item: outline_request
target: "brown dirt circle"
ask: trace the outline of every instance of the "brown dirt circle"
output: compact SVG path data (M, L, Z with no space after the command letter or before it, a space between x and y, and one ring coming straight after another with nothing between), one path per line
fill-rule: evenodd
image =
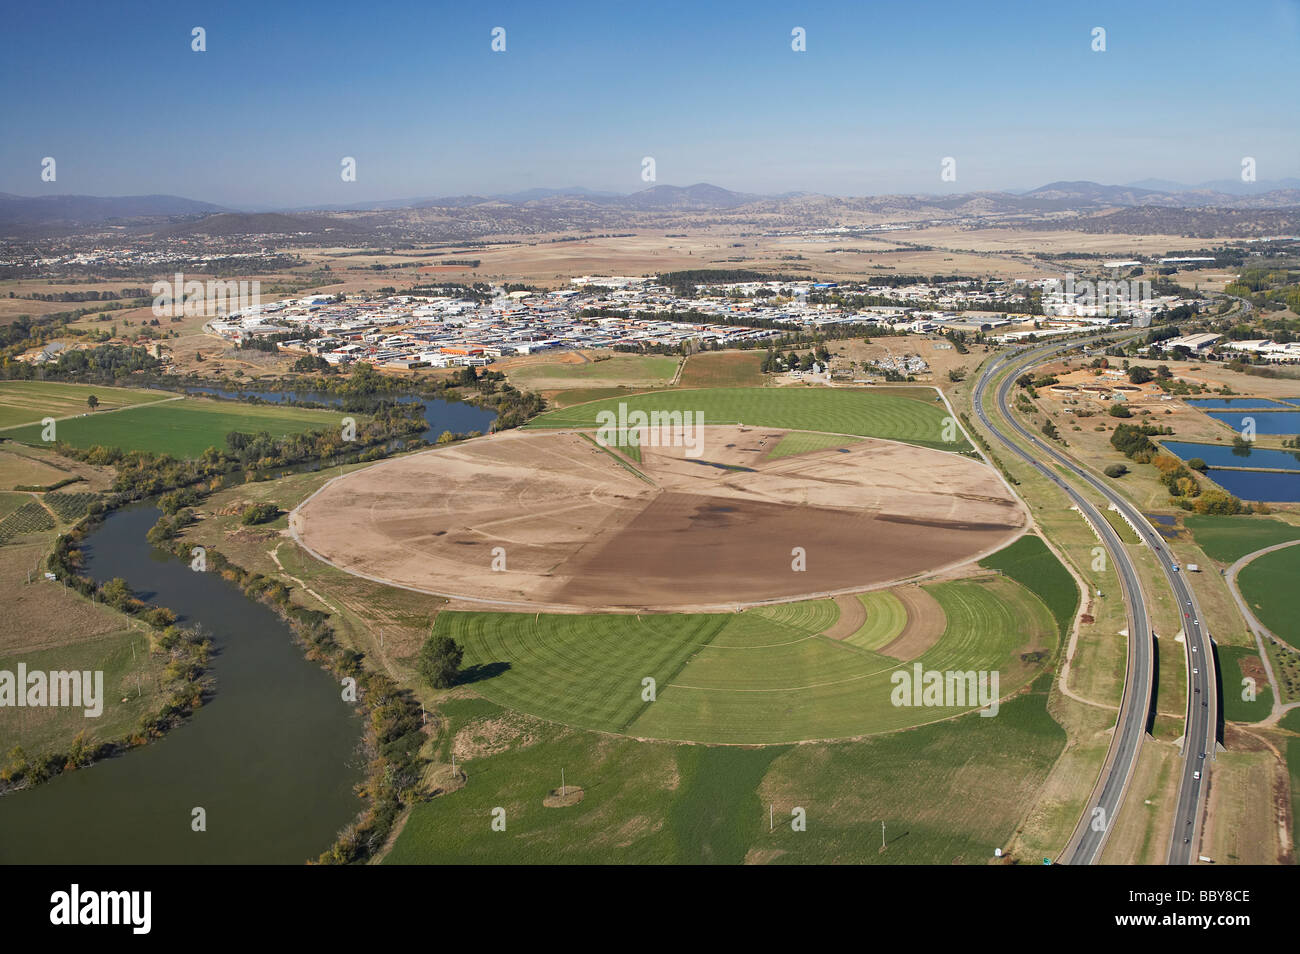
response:
M786 432L774 428L706 427L703 456L691 459L683 447L642 446L640 464L621 458L577 432L514 431L378 463L329 482L290 515L290 530L318 558L360 576L474 603L490 603L505 608L571 611L706 611L863 590L962 564L999 548L1024 531L1029 516L989 466L960 455L875 439L771 460L767 456ZM805 570L793 569L801 552Z
M569 807L580 803L585 797L585 790L579 786L569 785L564 790L562 794L560 789L552 790L543 800L544 807Z

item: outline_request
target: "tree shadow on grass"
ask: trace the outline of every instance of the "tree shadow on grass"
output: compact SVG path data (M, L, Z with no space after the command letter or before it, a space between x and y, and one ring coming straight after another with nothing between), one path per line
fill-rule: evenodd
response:
M511 668L511 664L507 662L495 662L470 666L462 669L457 680L457 685L463 685L485 680L501 675Z

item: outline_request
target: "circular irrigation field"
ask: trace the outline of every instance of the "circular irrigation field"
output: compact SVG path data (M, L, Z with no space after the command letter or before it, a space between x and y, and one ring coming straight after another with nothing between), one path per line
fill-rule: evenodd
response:
M770 426L708 424L690 434L637 430L638 438L597 441L594 432L545 427L509 432L379 463L331 481L294 511L289 525L301 543L316 556L346 571L400 586L502 608L581 611L706 611L857 591L956 567L998 549L1024 531L1029 517L990 466L961 454L867 436ZM791 423L814 422L826 409L825 392L781 394L779 407ZM905 414L889 413L890 422L938 436L939 408L897 397ZM832 424L869 432L837 402Z
M862 594L752 608L739 613L665 615L506 613L444 611L438 615L434 633L451 637L464 647L467 680L478 694L505 707L564 724L648 739L753 745L850 738L890 732L958 716L982 706L976 695L917 706L896 696L896 675L926 672L998 673L987 698L1005 700L1034 681L1059 642L1053 617L1038 597L1009 578L989 577L904 586Z

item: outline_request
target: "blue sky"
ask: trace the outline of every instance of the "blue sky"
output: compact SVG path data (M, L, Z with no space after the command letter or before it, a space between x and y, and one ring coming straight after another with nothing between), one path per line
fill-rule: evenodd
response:
M1255 157L1260 180L1300 175L1300 104L1295 73L1300 59L1300 4L1295 0L1223 2L781 2L629 3L249 2L9 4L0 67L0 191L27 195L172 193L238 207L283 207L577 185L626 193L642 188L641 158L655 157L658 182L682 185L703 181L752 192L818 191L844 195L1034 187L1059 178L1123 183L1152 177L1187 182L1239 177L1242 156ZM42 183L39 164L46 155L57 159L57 182ZM357 159L357 182L343 182L338 172L344 155ZM939 181L944 156L957 159L957 183ZM207 29L207 52L189 49L194 25ZM491 29L506 29L506 53L491 52ZM807 52L791 51L791 29L806 29ZM1105 27L1107 52L1091 51L1091 30Z

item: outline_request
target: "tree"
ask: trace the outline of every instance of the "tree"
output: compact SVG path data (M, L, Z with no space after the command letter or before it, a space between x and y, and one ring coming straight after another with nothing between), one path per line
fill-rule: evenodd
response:
M1118 478L1123 476L1128 473L1128 469L1126 465L1117 463L1109 466L1105 468L1104 472L1107 477L1114 478Z
M87 398L87 404L92 412L97 408L99 401L96 395L90 394Z
M442 689L449 688L455 684L460 674L460 668L463 657L463 650L451 637L430 635L419 651L417 669L433 688Z
M100 595L104 602L117 609L122 609L131 598L129 586L124 579L116 577L101 586Z
M1150 369L1144 366L1134 366L1129 369L1128 375L1129 381L1133 384L1138 385L1150 382L1154 376Z

